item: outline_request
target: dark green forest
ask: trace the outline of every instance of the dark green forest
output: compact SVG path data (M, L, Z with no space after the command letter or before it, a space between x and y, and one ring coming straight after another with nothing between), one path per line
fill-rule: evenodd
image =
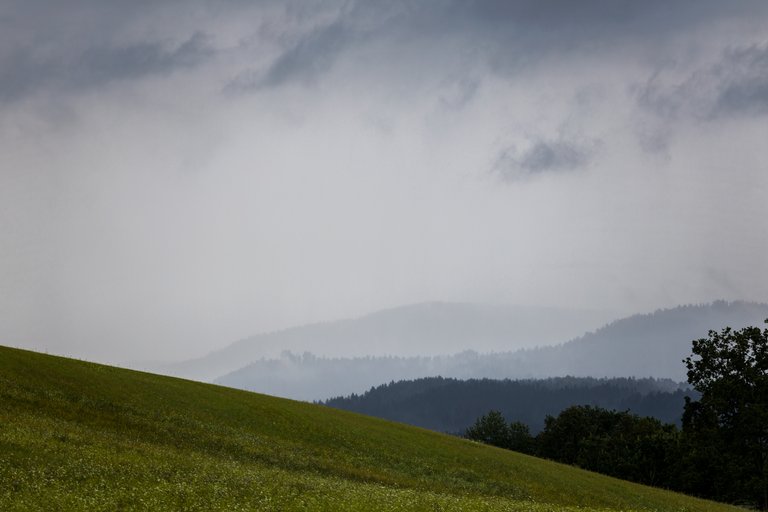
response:
M590 405L619 410L627 410L639 415L655 417L664 422L680 424L686 395L695 398L699 395L688 386L665 379L658 379L567 377L532 380L460 379L433 377L395 382L372 388L364 394L333 398L322 403L326 405L449 433L461 433L480 416L492 409L498 410L509 420L524 423L534 434L543 429L546 416L556 415L568 407L576 405Z

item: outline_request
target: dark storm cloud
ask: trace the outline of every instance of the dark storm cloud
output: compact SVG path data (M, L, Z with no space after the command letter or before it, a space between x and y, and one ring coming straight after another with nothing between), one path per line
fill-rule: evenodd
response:
M725 116L735 114L744 114L749 115L768 114L768 45L758 46L737 49L727 52L720 69L717 74L721 77L721 82L712 112L716 116Z
M538 140L522 152L513 147L507 148L501 152L494 163L492 171L497 174L505 181L514 181L529 176L550 172L571 171L588 166L596 154L598 143L594 142L580 144L559 138L554 140Z
M404 51L420 52L419 42L444 38L459 38L496 72L509 73L549 55L564 56L578 50L598 51L614 49L617 44L662 44L666 38L711 22L759 16L768 14L768 2L749 0L725 3L713 0L682 0L675 2L656 0L641 2L630 0L589 0L578 2L567 0L483 0L469 1L447 0L427 0L420 2L395 1L386 3L365 1L358 1L341 10L335 21L323 27L312 29L275 59L267 69L259 71L247 70L236 77L228 87L237 91L277 86L292 82L311 83L328 70L345 50L376 39L386 39L409 48Z
M350 38L347 30L339 23L314 31L289 50L281 55L271 66L261 80L261 84L265 86L276 86L292 80L310 81L317 74L328 69L332 65L334 58Z
M620 41L648 44L713 21L761 16L768 13L768 2L744 0L727 3L713 0L648 1L614 0L587 0L580 2L565 0L441 0L373 2L373 1L329 2L321 7L308 7L302 2L283 3L286 18L306 27L302 33L289 35L291 42L264 67L244 66L225 87L230 90L250 90L281 86L293 82L310 84L330 69L345 51L376 41L394 42L398 51L420 53L423 41L461 40L471 52L470 61L481 60L497 72L510 73L547 55L567 56L572 51L611 49ZM64 4L53 1L10 1L0 11L0 98L17 98L48 85L82 87L151 74L193 63L205 57L208 49L199 36L174 49L165 42L142 42L131 46L113 41L115 30L132 20L151 17L153 12L176 4L181 12L205 5L209 12L235 11L248 5L242 2L201 3L168 1L119 3L78 0ZM760 91L733 89L731 101ZM39 52L39 42L49 42L48 51ZM294 30L285 26L273 25L275 32ZM254 33L259 32L259 15L254 16ZM403 54L382 61L384 65L402 58ZM429 56L423 53L426 67L430 65ZM323 21L314 23L313 15Z
M341 51L353 38L353 34L338 21L328 26L314 29L283 53L261 74L256 71L248 70L242 73L227 85L226 89L233 92L243 92L248 90L279 86L294 81L305 83L311 83L317 76L330 68Z
M64 91L85 89L115 81L140 78L198 64L213 53L205 37L202 33L197 33L174 48L160 42L143 42L121 46L113 45L93 45L79 51L63 48L58 50L64 53L52 54L31 48L18 49L0 60L0 100L11 101L44 90Z
M402 2L391 2L389 16L382 16L381 7L375 5L376 15L415 33L454 32L458 29L510 39L527 38L557 45L566 41L600 45L601 39L626 38L638 36L673 34L680 30L715 20L744 17L768 13L768 4L758 0L745 0L725 3L714 0L680 0L673 2L665 0L650 0L643 2L631 0L588 0L577 2L570 0L479 0L471 1L449 0L433 0L414 3ZM372 2L362 1L349 11L349 17L369 20L374 17L368 13ZM513 52L520 49L507 48Z
M692 71L684 79L677 81L665 81L664 72L658 72L646 83L635 88L639 105L644 109L666 120L689 118L700 121L711 121L726 117L763 115L768 114L768 44L726 49L717 64Z

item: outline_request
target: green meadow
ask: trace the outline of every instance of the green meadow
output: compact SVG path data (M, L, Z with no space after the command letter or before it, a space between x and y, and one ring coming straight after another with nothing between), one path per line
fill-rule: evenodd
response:
M0 511L54 510L178 510L337 511L341 510L506 511L602 510L721 511L740 509L614 479L574 468L413 427L319 406L206 384L14 349L0 347Z

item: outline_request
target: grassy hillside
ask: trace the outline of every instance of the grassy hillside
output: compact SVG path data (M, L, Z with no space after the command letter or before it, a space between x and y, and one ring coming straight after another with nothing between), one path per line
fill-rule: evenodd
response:
M0 347L0 510L462 510L659 510L722 511L737 509L616 480L577 469L411 427L328 408L210 385Z

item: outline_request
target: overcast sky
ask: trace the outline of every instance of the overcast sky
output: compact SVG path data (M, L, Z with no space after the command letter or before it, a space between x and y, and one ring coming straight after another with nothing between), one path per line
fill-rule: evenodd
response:
M0 5L0 343L108 361L187 358L264 330L361 314L378 308L430 300L464 301L604 309L629 313L718 298L768 301L768 1L568 0L297 2L198 1L4 0Z

